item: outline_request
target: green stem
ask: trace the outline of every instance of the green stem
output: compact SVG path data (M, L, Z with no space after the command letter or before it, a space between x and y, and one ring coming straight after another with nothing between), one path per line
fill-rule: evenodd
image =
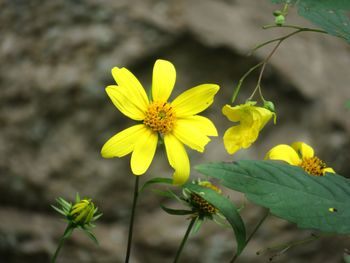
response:
M282 25L277 25L273 24L271 25L266 25L262 27L263 29L278 28L289 28L301 30L305 32L307 31L309 32L326 33L327 35L327 31L320 29L310 28L302 27L295 25L290 25L286 24Z
M278 245L273 246L263 249L260 250L255 254L260 255L268 251L282 250L282 253L293 247L304 244L308 243L321 238L321 236L319 236L312 234L311 236L305 239L300 240Z
M136 206L138 197L139 185L139 176L135 176L134 192L133 199L131 216L129 226L128 237L127 250L126 254L125 263L128 263L129 261L131 249L132 239L133 233L134 217L135 219Z
M264 215L260 220L247 239L244 246L242 250L243 251L250 241L255 234L266 219L268 216L269 215L269 211L266 211ZM236 253L234 257L231 259L230 263L234 263L240 254L238 254Z
M181 243L180 246L177 251L174 261L174 263L177 263L180 257L182 251L187 240L193 226L197 218L198 217L193 217L188 227Z
M235 89L232 97L231 102L233 104L238 95L239 92L242 84L246 77L252 72L259 67L265 62L263 61L262 61L251 68L243 75L239 81L239 82Z
M56 249L56 250L51 260L51 263L55 263L58 255L66 239L68 239L71 233L68 235L66 234L70 231L72 231L72 229L70 228L72 228L71 224L68 224L68 225L65 230L63 235L60 239L58 246Z

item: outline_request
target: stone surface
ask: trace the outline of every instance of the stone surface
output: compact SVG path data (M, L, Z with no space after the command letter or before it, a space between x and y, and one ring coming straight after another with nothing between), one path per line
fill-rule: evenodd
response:
M0 1L0 171L0 262L48 262L60 235L64 229L64 224L50 207L58 195L71 200L77 191L82 195L92 197L104 215L95 230L101 246L97 247L83 235L75 233L72 240L66 244L58 262L123 262L132 195L133 179L129 166L129 158L106 160L100 157L101 146L111 136L133 123L117 111L104 92L104 87L113 83L110 71L113 66L128 67L138 76L145 87L150 87L153 62L158 58L170 59L177 68L177 82L173 97L186 89L205 82L218 83L221 88L214 105L204 113L215 121L220 137L231 124L220 114L222 105L229 103L234 85L247 70L267 56L272 47L265 47L250 56L246 56L254 45L290 32L282 29L261 30L261 26L272 22L271 12L276 8L267 1L157 0L132 0L38 1L5 1ZM241 151L234 157L227 155L220 138L213 138L204 155L188 150L193 165L203 162L247 158L261 159L266 151L276 144L304 140L315 146L318 155L343 175L349 175L350 119L343 103L349 98L350 66L349 45L331 36L303 32L282 44L266 68L262 84L265 98L275 102L278 114L277 125L269 124L262 132L256 144L246 151ZM171 217L160 210L159 205L163 199L147 191L141 196L136 223L132 262L171 262L188 222L183 217ZM228 262L232 255L233 237L230 231L209 222L196 235L192 236L183 254L182 262ZM263 226L242 256L241 262L267 261L274 253L256 256L256 251L278 243L289 242L308 237L311 232L297 230L294 226L272 217ZM282 262L339 262L347 241L343 238L330 237L290 249L273 260ZM163 151L158 149L157 157L152 164L148 174L158 176L172 174ZM242 213L250 230L261 215L261 209L247 203ZM238 101L243 103L255 86L259 74L254 73L245 81ZM227 192L237 204L246 203L242 194ZM309 24L292 12L288 18L292 23Z

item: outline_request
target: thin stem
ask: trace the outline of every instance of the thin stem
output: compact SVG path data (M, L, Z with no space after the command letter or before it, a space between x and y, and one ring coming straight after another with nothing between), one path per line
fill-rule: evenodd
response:
M67 235L68 232L73 230L70 228L72 227L69 223L64 232L64 233L60 239L58 246L56 249L56 250L51 260L51 263L55 263L58 255L65 241L70 235Z
M326 31L317 29L307 28L291 25L275 26L277 25L266 25L268 26L264 26L263 29L276 28L283 28L281 27L288 28L292 28L297 30L295 31L294 31L284 36L269 40L260 44L256 46L250 51L249 55L250 55L255 51L260 48L271 43L279 41L283 41L288 38L298 33L303 32L308 32L327 33Z
M280 252L283 253L289 249L296 246L311 242L313 241L321 238L321 236L318 236L314 234L313 234L309 237L301 240L293 241L288 243L276 245L274 246L259 250L259 251L255 254L260 255L268 251L279 250L279 249L283 250Z
M139 185L139 176L135 176L134 192L133 199L131 215L129 226L128 237L127 251L126 254L125 263L128 263L129 261L130 254L131 250L132 238L133 233L134 217L135 219L136 206L138 197Z
M177 263L180 257L182 251L187 240L193 226L197 218L198 217L193 217L191 220L191 221L188 227L181 243L180 246L177 251L174 261L174 263Z
M284 24L285 25L277 25L274 24L270 25L266 25L262 27L263 29L278 28L289 28L301 30L305 32L306 31L310 32L325 33L327 34L327 31L320 29L311 28L301 27L300 26Z
M255 234L261 226L268 216L269 215L269 211L266 211L264 215L260 220L251 233L247 239L244 246L242 250L243 251L250 241ZM239 254L235 254L235 256L231 259L230 263L234 263L237 258L238 258Z
M246 77L253 71L257 68L261 66L264 62L265 61L262 61L251 68L242 76L238 83L238 84L235 89L232 97L231 102L233 104L235 100L236 99L239 92L242 84Z

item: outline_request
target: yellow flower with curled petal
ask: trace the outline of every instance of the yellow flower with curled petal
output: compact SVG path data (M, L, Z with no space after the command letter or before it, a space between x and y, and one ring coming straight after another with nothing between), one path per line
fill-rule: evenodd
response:
M323 176L327 172L332 173L336 172L331 168L326 166L324 162L314 155L314 151L312 147L307 144L303 142L295 142L290 146L285 144L281 144L274 147L266 154L265 159L276 160L281 160L286 162L292 165L299 166L305 170L308 173L315 176Z
M233 154L242 148L246 148L250 147L253 142L255 142L258 137L260 131L266 124L274 115L276 114L264 108L255 106L251 103L247 103L242 105L234 106L226 105L222 108L222 112L230 121L235 122L240 122L239 125L234 126L228 129L225 133L223 138L224 142L224 146L229 154Z
M217 131L213 123L207 118L197 115L211 105L215 94L219 91L219 86L214 84L202 84L186 91L181 94L171 102L168 101L176 80L176 72L173 64L165 60L157 60L154 65L152 82L151 99L148 98L144 89L136 77L128 69L114 67L111 72L118 85L111 85L106 88L106 92L114 104L123 114L139 123L116 134L104 144L101 153L104 158L121 157L131 153L131 169L134 175L142 175L147 171L154 157L158 141L160 137L164 140L167 158L170 164L174 169L173 182L178 185L185 183L189 177L190 169L189 160L184 145L200 152L204 151L205 146L210 140L208 136L217 136Z

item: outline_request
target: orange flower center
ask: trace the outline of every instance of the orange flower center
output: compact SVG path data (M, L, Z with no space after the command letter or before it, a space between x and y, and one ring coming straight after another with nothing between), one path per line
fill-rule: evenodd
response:
M315 176L323 176L325 172L324 173L324 168L326 168L326 164L321 160L317 157L311 157L307 158L303 158L301 163L300 166L308 173Z
M175 113L173 109L170 105L169 103L158 101L153 101L148 107L145 118L143 121L144 124L152 129L153 131L158 132L165 134L169 133L173 129L176 119Z
M197 211L199 213L203 215L209 215L216 214L217 212L217 208L208 202L203 198L197 194L195 193L191 193L190 200L193 206Z

